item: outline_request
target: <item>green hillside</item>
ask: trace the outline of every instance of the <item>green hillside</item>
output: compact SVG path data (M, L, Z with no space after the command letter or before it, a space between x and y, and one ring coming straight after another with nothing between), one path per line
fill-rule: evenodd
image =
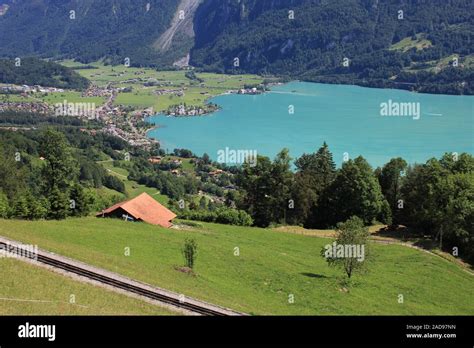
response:
M0 235L21 241L36 244L42 248L117 272L126 276L190 296L253 314L338 315L368 315L372 314L403 315L474 315L474 300L472 296L474 277L459 266L436 256L417 250L397 245L371 244L373 257L368 274L355 276L353 285L347 290L340 285L341 272L328 266L320 255L321 248L332 240L278 232L267 229L247 228L200 223L193 227L183 227L169 230L139 223L128 223L117 220L82 218L62 221L40 221L32 222L9 220L0 220ZM181 248L186 237L193 237L198 242L198 255L195 268L196 276L183 273L179 269L183 264ZM404 298L404 304L397 303L400 293ZM130 248L130 256L125 256L125 248ZM294 295L294 303L289 303L289 295ZM238 247L239 257L235 254Z
M40 85L44 86L80 90L84 89L89 85L89 81L73 70L53 62L49 62L34 58L24 58L17 62L12 59L0 59L0 83L23 85L24 84L31 85ZM18 62L19 66L14 65Z
M174 315L171 311L107 290L89 284L85 284L36 266L14 259L0 259L0 304L0 315ZM73 294L75 303L69 303Z

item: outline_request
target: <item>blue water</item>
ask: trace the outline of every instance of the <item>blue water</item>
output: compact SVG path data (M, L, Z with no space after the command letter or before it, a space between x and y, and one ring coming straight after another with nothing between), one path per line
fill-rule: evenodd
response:
M346 151L352 159L362 154L374 167L384 164L394 157L402 157L410 163L421 163L432 157L439 157L446 152L474 153L474 97L421 94L398 90L365 88L354 86L294 82L273 88L271 92L260 95L221 95L210 100L223 108L210 116L178 118L159 116L153 117L149 120L160 127L149 132L149 136L160 140L164 149L187 148L199 155L206 153L216 161L218 151L227 148L238 150L257 150L258 154L273 157L283 148L289 148L291 157L296 158L302 154L316 151L326 140L337 164L341 165ZM382 117L380 103L387 103L390 99L394 102L420 102L420 119L416 120L411 117ZM289 114L289 105L294 105L294 114Z

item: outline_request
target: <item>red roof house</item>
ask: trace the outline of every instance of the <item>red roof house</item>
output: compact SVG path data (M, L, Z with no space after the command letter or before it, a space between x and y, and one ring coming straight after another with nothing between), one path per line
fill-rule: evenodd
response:
M143 221L155 225L157 225L168 228L172 226L171 222L177 215L159 203L146 193L144 193L134 198L124 202L119 203L97 214L98 217L111 217L122 218L133 221Z

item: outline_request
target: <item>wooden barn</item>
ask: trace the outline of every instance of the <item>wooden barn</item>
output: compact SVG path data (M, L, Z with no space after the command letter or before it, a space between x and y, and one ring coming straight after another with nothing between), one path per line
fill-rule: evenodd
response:
M155 225L157 225L168 228L172 226L172 221L177 215L159 203L146 193L143 193L135 198L117 204L97 214L97 217L108 217L124 219L130 221L141 221Z

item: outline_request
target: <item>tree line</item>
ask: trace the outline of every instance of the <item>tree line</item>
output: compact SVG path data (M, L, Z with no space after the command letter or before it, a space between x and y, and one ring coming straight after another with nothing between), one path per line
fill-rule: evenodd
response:
M99 194L97 189L104 186L122 193L126 193L123 181L108 174L99 162L109 155L116 160L123 160L124 152L130 152L131 160L115 162L129 170L129 179L156 189L170 198L169 207L184 219L248 226L265 227L282 224L324 229L331 228L356 216L366 226L379 223L394 227L401 225L423 236L430 236L444 250L456 250L465 260L474 261L474 157L469 154L448 153L438 159L433 158L422 164L409 164L401 158L394 158L382 167L373 169L362 156L344 162L340 168L336 168L332 155L326 142L315 153L303 154L293 162L286 148L273 159L259 155L255 165L245 164L240 167L219 166L206 155L199 158L187 150L177 149L174 154L187 156L193 165L193 171L176 176L147 160L151 156L165 153L159 147L149 150L133 148L120 139L100 133L93 135L75 127L59 126L56 130L49 128L32 131L0 131L0 217L27 219L61 219L71 216L85 216L116 203L124 197ZM217 167L223 172L217 176L208 174Z
M440 159L430 159L426 163L409 165L401 158L393 159L383 166L374 170L362 156L344 162L338 170L326 143L317 152L303 155L294 162L297 171L291 171L291 160L287 149L282 150L273 161L266 157L259 157L256 166L244 165L237 183L241 189L237 198L237 207L248 212L257 226L264 227L277 224L299 225L307 228L332 229L340 222L344 222L355 216L361 219L365 225L380 223L392 226L403 225L422 235L428 236L437 241L442 249L459 252L464 258L472 261L474 257L474 157L468 153L458 154L447 153Z
M32 57L20 59L18 62L13 59L0 59L0 82L19 85L30 85L28 86L39 85L49 87L54 87L66 89L71 89L82 90L87 88L90 83L87 79L81 76L73 70L56 63L46 61Z
M51 128L47 128L40 131L30 132L16 132L0 131L0 217L5 218L34 219L63 219L70 216L85 216L108 206L118 200L118 196L102 196L97 193L97 188L106 187L125 194L124 183L115 177L108 174L102 166L94 161L100 153L97 149L88 146L84 140L89 138L77 129L60 132ZM82 152L80 148L72 146L66 135L67 134L88 149ZM95 141L111 151L107 142L108 137L99 135Z

